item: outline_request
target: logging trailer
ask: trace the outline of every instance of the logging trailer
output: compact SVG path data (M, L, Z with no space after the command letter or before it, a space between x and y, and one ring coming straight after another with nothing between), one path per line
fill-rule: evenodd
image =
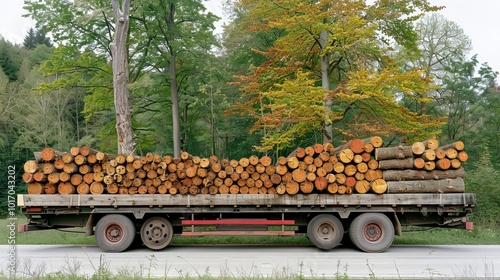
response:
M402 235L402 226L410 225L442 227L460 227L472 230L472 223L468 221L466 215L472 211L476 203L475 193L386 193L384 194L356 194L348 195L326 194L298 194L294 195L264 194L208 194L188 195L150 194L122 195L106 194L94 195L90 194L44 195L20 194L17 199L22 213L28 217L28 225L20 225L20 231L77 227L85 227L87 235L95 235L96 243L103 251L118 252L126 250L135 242L140 242L152 250L161 250L168 246L174 236L272 235L279 236L305 235L316 247L327 250L332 249L344 242L350 242L361 251L370 252L382 252L390 247L396 234Z

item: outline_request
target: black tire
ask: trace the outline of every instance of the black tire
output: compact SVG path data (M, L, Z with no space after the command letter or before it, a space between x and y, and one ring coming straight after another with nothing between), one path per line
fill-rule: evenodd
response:
M129 248L135 239L136 233L135 227L133 223L130 219L125 216L118 214L110 214L101 218L96 224L95 237L97 245L104 251L109 252L121 252Z
M307 235L309 239L316 247L327 250L334 248L339 245L343 237L344 229L342 224L339 219L332 215L328 214L322 214L315 217L308 223L307 230Z
M168 246L172 239L174 234L172 225L166 218L160 217L151 217L144 222L141 228L140 234L143 244L147 247L153 250L160 250Z
M379 213L364 213L354 219L349 228L349 235L351 240L356 247L362 251L372 253L385 251L392 245L394 238L394 227L390 219L386 215Z

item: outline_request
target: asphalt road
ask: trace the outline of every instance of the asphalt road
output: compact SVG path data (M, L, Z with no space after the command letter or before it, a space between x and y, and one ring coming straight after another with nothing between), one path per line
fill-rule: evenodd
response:
M500 278L500 246L470 246L466 245L440 246L393 246L384 253L364 253L351 248L338 248L328 251L323 251L311 246L298 247L264 246L172 246L160 251L153 251L143 248L130 250L122 253L105 253L95 246L47 245L17 245L14 252L17 263L17 276L35 276L58 272L91 276L101 271L110 271L114 276L119 274L140 276L169 277L189 276L196 278L207 275L214 277L267 277L296 278L300 276L318 278L347 277L354 278L395 278L422 279L455 278L459 279L472 278L480 278L495 279ZM0 245L2 271L9 268L9 246Z

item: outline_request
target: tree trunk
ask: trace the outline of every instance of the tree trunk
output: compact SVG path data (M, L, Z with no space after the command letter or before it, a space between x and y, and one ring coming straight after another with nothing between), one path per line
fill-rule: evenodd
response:
M383 173L383 178L388 181L411 180L430 180L451 179L461 177L462 179L465 175L465 172L463 168L457 169L451 169L443 171L439 170L429 171L431 172L420 170L385 170Z
M118 0L111 0L112 5L115 17L115 30L114 39L110 46L112 57L113 78L114 90L114 102L116 114L116 128L118 140L118 153L128 155L134 153L135 145L131 121L131 107L129 99L129 92L127 86L129 80L128 65L128 56L127 41L129 22L129 16L130 0L123 0L121 9L120 9Z
M387 181L388 189L388 193L463 193L465 190L465 186L463 178L456 178L454 179L432 180L401 181Z
M413 158L406 158L402 159L398 159L382 160L377 163L379 163L378 168L383 170L396 169L411 169L413 166L414 162Z
M327 41L327 31L325 30L320 33L320 38L319 40L322 53L321 58L321 67L322 87L326 92L330 90L330 82L328 69L329 65L329 55L322 50L326 47ZM332 124L330 118L330 108L333 102L331 98L329 98L322 104L325 108L324 130L323 135L323 143L327 143L332 141L333 130L332 129Z
M172 108L172 115L173 127L172 125L173 133L173 156L176 158L180 157L180 127L179 104L177 80L175 62L175 54L173 54L170 61L168 66L170 85L171 96Z
M413 155L412 147L410 146L399 146L395 147L379 148L375 149L375 154L374 156L376 160L396 159L400 159L412 157Z

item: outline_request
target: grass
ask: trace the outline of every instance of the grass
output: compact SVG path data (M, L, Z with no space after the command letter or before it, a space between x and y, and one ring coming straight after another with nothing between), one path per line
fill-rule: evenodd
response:
M490 228L482 226L475 226L474 231L467 231L463 229L445 228L412 227L404 227L402 237L396 236L393 244L419 245L423 244L428 245L500 245L500 230L497 228Z

